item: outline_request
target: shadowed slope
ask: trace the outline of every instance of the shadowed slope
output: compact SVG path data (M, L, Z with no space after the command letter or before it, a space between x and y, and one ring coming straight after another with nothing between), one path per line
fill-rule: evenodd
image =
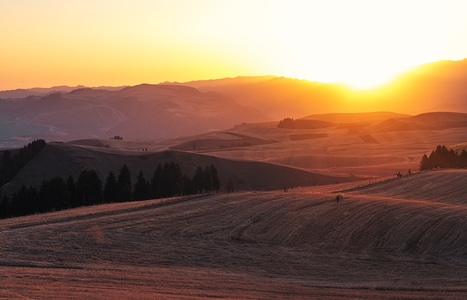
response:
M170 150L152 153L137 151L115 151L104 148L82 147L66 143L49 143L29 164L25 166L13 180L4 186L0 191L10 194L19 189L22 185L39 187L44 179L50 179L58 175L65 179L70 175L76 180L83 169L95 169L103 182L110 171L117 175L124 163L129 167L133 177L132 183L136 182L136 176L141 169L146 179L150 180L158 164L171 163L179 163L182 173L192 177L199 166L203 168L212 164L217 168L223 189L232 178L235 190L262 190L281 189L289 187L329 184L332 183L358 180L358 177L345 175L339 176L326 175L274 164L254 161L228 159L192 153Z

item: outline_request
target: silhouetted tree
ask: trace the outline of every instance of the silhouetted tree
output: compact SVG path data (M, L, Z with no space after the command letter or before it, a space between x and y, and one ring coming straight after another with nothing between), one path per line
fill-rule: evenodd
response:
M203 191L203 171L202 167L198 166L196 170L192 180L193 181L193 185L196 191L196 193L202 193Z
M7 150L3 152L0 167L0 186L7 182L13 177L12 175L13 169L11 163L11 151Z
M66 183L67 187L67 190L69 194L70 207L77 207L77 198L76 187L75 182L72 176L68 176Z
M219 192L220 186L220 181L219 179L217 170L214 165L211 164L210 168L211 174L212 185L213 189L215 192Z
M159 188L161 197L169 197L181 194L182 190L182 177L180 169L178 164L173 163L165 163L162 168Z
M443 145L438 145L435 150L432 151L428 157L425 153L423 156L420 163L420 170L426 170L436 168L465 168L467 165L465 162L467 154L464 148L460 154L453 149L449 149Z
M19 171L25 165L31 160L44 148L46 144L44 140L35 140L22 148L14 155L8 150L4 151L2 155L2 159L0 162L0 186L2 186L6 183L10 181Z
M149 185L144 177L144 175L142 171L140 171L137 177L137 181L134 186L133 200L145 200L149 199Z
M78 201L77 201L80 206L87 205L92 205L100 203L102 198L101 195L102 183L96 171L94 170L83 170L80 175L77 181L76 186Z
M184 175L182 179L183 184L182 185L182 191L183 195L187 195L196 194L196 189L193 183L193 180L187 176Z
M127 165L125 163L120 170L117 181L118 189L118 196L116 200L119 202L130 201L131 201L132 195L132 191L131 174L129 169Z
M35 204L38 200L38 194L37 189L31 187L27 188L24 184L18 191L13 194L11 198L10 209L10 216L22 216L30 214L34 212L33 208L34 208Z
M203 191L206 192L211 192L213 188L212 176L210 168L207 166L206 166L203 171Z
M150 192L151 198L160 198L161 196L160 186L161 182L162 171L162 167L159 163L155 170L151 179L150 188Z
M425 154L424 154L421 160L420 165L420 170L426 170L431 169L431 164L429 159L427 155Z
M111 171L107 176L103 192L103 199L105 203L109 203L114 202L118 200L118 194L119 190L116 177L115 176L113 172Z
M47 211L56 210L60 210L68 208L71 206L70 199L70 193L68 189L67 184L61 177L57 176L49 180L45 180L43 181L39 191L40 206L39 211L43 212Z
M171 162L170 165L170 177L172 185L171 194L173 196L178 196L182 194L183 180L183 176L180 167L177 163Z
M294 119L290 118L286 118L279 122L278 127L279 128L284 128L291 129L295 128L294 123Z
M57 176L49 180L44 180L41 185L39 191L35 188L23 186L10 197L4 196L0 202L0 218L19 216L40 212L65 209L71 207L75 207L102 203L102 198L106 202L115 201L130 201L133 195L135 200L146 200L154 193L161 197L168 197L180 195L215 191L219 191L220 183L215 165L197 168L193 180L182 174L179 164L172 162L158 165L151 180L151 184L145 179L142 170L138 174L134 189L134 195L131 194L131 174L127 166L123 164L117 180L112 172L107 176L104 191L102 191L102 182L95 170L82 170L75 184L73 177L69 176L66 181ZM229 182L228 191L234 191L232 177ZM7 155L5 161L9 160Z

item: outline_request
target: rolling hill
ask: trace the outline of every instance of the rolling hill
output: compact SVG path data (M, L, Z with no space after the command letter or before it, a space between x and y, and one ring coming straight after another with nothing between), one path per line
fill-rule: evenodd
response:
M402 131L425 130L443 130L453 128L467 128L467 114L463 113L444 112L431 112L409 117L393 119L393 118L383 121L367 128L368 132L381 132L385 131L387 132Z
M223 131L173 140L167 146L176 149L226 158L242 159L268 162L328 174L352 174L360 176L391 176L399 171L403 172L419 170L421 156L428 154L438 145L445 145L458 151L466 148L467 134L466 128L467 114L438 112L410 116L385 112L369 113L327 114L307 116L305 120L318 120L332 122L332 126L324 128L298 129L278 128L278 122L270 123L245 124Z
M1 128L10 128L6 133L2 130L0 137L4 144L13 143L14 139L22 140L35 137L41 137L50 140L70 140L89 137L108 138L116 135L134 138L158 139L188 135L227 128L239 123L246 122L260 121L265 119L264 115L259 111L247 106L239 104L235 101L222 95L210 92L206 93L185 86L163 85L150 85L144 84L113 91L98 89L83 88L64 93L60 92L39 96L32 96L20 99L0 99L0 116Z
M460 61L440 61L418 66L401 74L392 81L382 87L367 91L363 90L354 90L343 85L335 84L327 84L289 78L264 76L247 79L243 77L217 80L188 82L183 84L198 88L203 91L211 91L220 93L261 110L274 121L288 117L298 118L311 114L387 111L392 111L409 114L417 114L435 111L448 111L467 112L467 59Z
M236 190L263 190L280 189L301 186L328 184L339 182L359 180L358 177L347 175L331 175L307 171L291 167L262 162L236 159L229 159L173 150L168 150L150 153L144 152L139 149L135 151L126 151L111 149L100 145L98 141L89 140L85 141L79 141L75 144L71 143L50 143L9 182L0 188L0 192L10 194L18 190L22 185L39 187L43 180L48 180L58 175L65 179L70 175L76 180L83 169L95 169L103 183L109 172L119 173L120 168L126 163L132 174L132 183L136 182L137 173L142 170L147 180L151 178L158 164L174 162L179 164L182 173L192 177L199 166L204 167L213 164L218 171L223 189L231 177Z
M404 73L386 85L372 90L354 90L343 85L322 83L274 76L242 77L152 85L146 84L130 87L77 88L63 87L0 92L0 147L12 147L21 145L35 138L64 141L88 137L105 138L117 135L129 138L164 139L199 134L207 131L227 129L237 124L276 121L289 117L297 119L307 116L329 116L336 113L394 112L415 115L423 113L442 111L449 112L467 112L467 60L459 61L443 61L422 65ZM394 115L391 119L400 117Z
M0 221L0 287L0 296L7 298L52 298L56 297L105 299L110 298L147 299L151 298L182 299L226 298L233 299L346 299L350 298L371 299L464 299L466 295L465 282L467 275L467 202L447 202L437 197L449 194L454 197L467 194L466 185L459 178L467 178L466 170L419 173L399 180L391 180L347 192L338 204L335 199L337 191L361 184L354 183L298 189L285 193L276 191L207 195L95 206ZM427 181L437 181L437 188L426 190Z

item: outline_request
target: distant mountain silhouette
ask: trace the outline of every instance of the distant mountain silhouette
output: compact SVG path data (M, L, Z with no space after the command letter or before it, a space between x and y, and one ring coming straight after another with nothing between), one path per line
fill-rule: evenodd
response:
M227 129L237 124L281 120L285 118L301 118L305 116L334 113L349 113L383 111L391 111L407 114L417 114L435 111L467 112L467 59L462 61L442 61L423 65L403 74L385 86L371 91L357 91L342 85L322 83L274 76L240 77L153 85L145 84L131 87L73 88L64 86L0 92L0 147L9 146L16 141L30 140L36 138L67 140L92 137L104 138L119 135L125 137L159 139L191 135L213 130ZM412 128L424 128L424 125L416 124ZM386 124L392 129L395 124ZM399 126L404 125L398 121Z
M341 99L336 93L339 89L333 85L281 77L262 76L247 78L243 77L206 81L197 81L185 83L185 85L192 86L206 92L210 91L220 93L235 99L241 103L250 105L266 114L272 120L278 120L287 117L300 117L304 115L314 113L333 112L337 108L342 106Z
M84 86L77 86L73 87L64 85L62 86L56 86L48 88L40 88L20 89L0 91L0 98L7 99L14 99L23 98L31 96L44 96L48 94L60 92L65 93L73 91L78 89L85 88ZM94 89L114 90L118 90L124 87L114 87L104 86L102 87L97 87Z
M20 136L39 136L51 139L69 140L84 137L96 137L107 138L116 135L131 138L148 138L152 139L169 138L228 128L243 122L258 122L266 119L262 113L250 107L239 104L235 101L222 95L211 92L206 93L187 86L161 85L152 85L144 84L113 91L99 89L81 88L65 93L58 92L42 96L32 96L21 99L0 100L0 125L8 131L0 134L0 140Z
M228 78L217 80L186 82L185 85L195 87L202 91L209 91L218 92L235 99L243 104L247 104L259 109L272 119L277 120L287 117L299 118L311 114L362 112L385 111L393 111L403 113L416 114L433 111L454 111L467 112L467 59L460 61L440 61L419 66L401 75L386 85L372 91L358 91L342 85L330 84L280 77L263 76L259 77L246 77Z

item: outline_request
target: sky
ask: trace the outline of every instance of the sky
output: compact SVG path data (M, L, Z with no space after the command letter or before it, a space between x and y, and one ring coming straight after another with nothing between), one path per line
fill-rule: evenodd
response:
M358 88L371 87L385 82L399 73L421 64L441 60L461 60L467 57L467 0L308 0L304 1L294 0L277 1L271 0L88 0L73 1L53 0L0 0L0 90L64 85L109 86L131 85L169 81L184 81L241 76L274 75L324 82L340 82Z

